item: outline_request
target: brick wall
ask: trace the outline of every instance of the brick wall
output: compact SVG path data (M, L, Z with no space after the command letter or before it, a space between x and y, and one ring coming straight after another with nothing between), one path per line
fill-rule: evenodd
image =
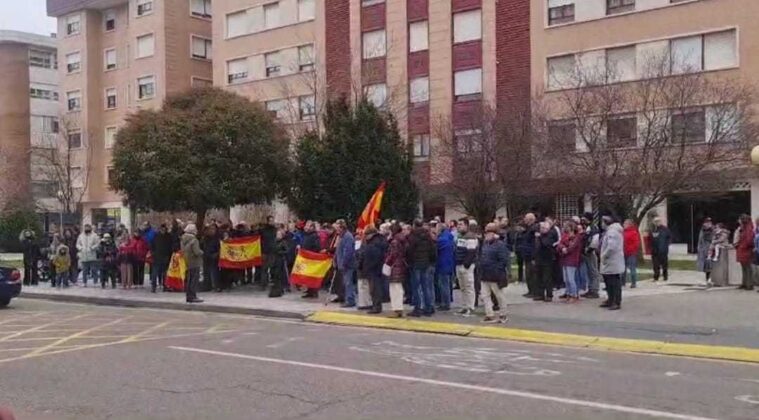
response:
M531 73L530 62L531 58L530 33L530 0L499 0L496 4L496 102L500 112L507 112L524 107L529 107L531 92Z
M334 97L341 96L349 97L351 90L351 55L350 32L350 0L325 0L326 54L326 74L327 92Z

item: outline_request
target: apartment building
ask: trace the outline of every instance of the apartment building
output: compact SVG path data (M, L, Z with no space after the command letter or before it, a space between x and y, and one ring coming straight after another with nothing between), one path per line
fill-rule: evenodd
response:
M49 178L34 152L53 148L59 131L58 116L58 102L59 98L56 48L57 40L53 37L14 31L0 31L0 72L3 76L0 80L0 152L0 209L9 203L24 204L34 203L36 210L41 213L57 211L56 186Z
M108 177L115 134L128 115L140 109L158 108L166 96L197 86L212 85L212 6L210 0L47 0L47 13L58 19L61 130L68 139L69 146L77 151L72 167L77 188L86 190L82 201L82 217L87 224L112 222L129 224L131 216L121 197L108 187Z
M759 87L759 30L754 21L759 14L759 2L748 0L531 0L532 86L534 92L545 92L547 98L568 87L562 85L574 67L615 65L617 77L609 82L634 82L647 77L646 66L651 57L664 57L671 62L671 73L676 74L687 71L708 72L709 76L734 78ZM738 214L750 210L755 216L759 216L759 179L736 179L731 191L706 191L678 194L671 197L657 209L658 214L668 220L679 241L693 243L696 239L701 219L709 215L717 221L734 222ZM710 129L708 119L704 115L710 109L699 109L686 122L702 132L692 132L695 140L708 138L704 132ZM556 204L558 211L576 214L583 207L576 197L562 197Z
M436 157L436 121L449 121L454 130L461 131L484 106L507 108L528 104L530 95L529 0L461 0L441 1L417 0L214 0L214 83L263 103L296 133L313 122L327 97L344 96L352 100L363 94L377 106L390 110L398 119L400 129L416 162L416 176L424 190L422 206L425 216L439 215L454 218L460 213L452 201L433 187L445 184L452 175L452 167Z

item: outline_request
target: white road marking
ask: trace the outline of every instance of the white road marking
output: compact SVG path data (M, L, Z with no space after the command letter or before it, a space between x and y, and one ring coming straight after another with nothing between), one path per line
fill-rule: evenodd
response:
M736 396L735 399L739 401L744 402L751 404L755 404L759 405L759 396L745 395L741 396Z
M665 375L669 377L672 377L682 375L679 372L670 371L665 373Z
M497 394L521 398L546 401L569 405L633 414L664 418L686 420L716 420L710 418L649 409L612 404L551 396L529 392L497 388L453 382L420 378L379 372L297 361L210 350L188 347L170 346L168 347L175 350L258 361L263 362L340 372L400 381L416 383L423 383L431 385Z
M265 346L268 348L272 348L274 349L279 348L287 344L295 341L299 341L305 339L302 337L290 337L281 342L272 344Z

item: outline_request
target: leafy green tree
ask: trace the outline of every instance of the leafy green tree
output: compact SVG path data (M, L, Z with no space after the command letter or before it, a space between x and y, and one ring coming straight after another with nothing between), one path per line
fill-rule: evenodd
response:
M265 109L241 96L216 88L199 88L168 98L159 111L142 110L129 117L126 124L117 134L113 155L114 174L110 185L125 196L126 203L140 210L171 211L191 211L196 213L198 224L202 226L207 210L242 204L260 204L269 202L287 190L290 165L287 137Z
M418 191L412 179L413 164L406 147L400 136L395 119L391 114L381 111L364 99L352 107L344 100L336 100L327 104L323 123L324 133L311 132L303 136L298 143L292 189L289 198L289 204L302 218L318 220L333 220L343 217L354 223L381 181L386 181L387 187L382 206L382 217L409 220L417 216L418 200Z
M19 237L21 232L26 229L34 230L38 238L41 234L42 230L38 215L31 208L11 206L10 205L0 213L0 251L11 252L21 252L22 246Z

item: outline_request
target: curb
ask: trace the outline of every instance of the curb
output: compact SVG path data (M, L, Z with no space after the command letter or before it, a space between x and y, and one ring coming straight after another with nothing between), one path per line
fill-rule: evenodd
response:
M298 312L263 309L204 304L191 305L183 302L162 302L133 299L128 300L111 298L68 295L57 295L22 291L19 297L22 298L52 301L70 303L77 303L108 306L115 306L133 308L144 308L214 313L248 315L266 317L300 320L306 320L307 314Z
M677 343L660 341L615 338L547 332L500 327L468 325L461 324L386 318L326 311L318 311L304 319L310 322L319 323L431 333L470 337L584 348L599 350L687 357L742 362L759 363L759 349Z

